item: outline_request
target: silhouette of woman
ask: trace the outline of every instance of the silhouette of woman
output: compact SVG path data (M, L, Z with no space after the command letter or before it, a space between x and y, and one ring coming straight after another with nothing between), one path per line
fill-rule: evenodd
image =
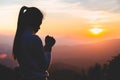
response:
M44 47L41 40L36 34L40 28L40 26L42 23L43 16L42 12L38 9L34 7L29 7L23 6L20 11L19 14L17 26L17 29L14 41L13 48L13 50L14 60L15 58L18 62L20 67L22 78L24 80L46 80L48 76L48 73L46 72L49 66L51 57L51 50L56 41L55 40L53 37L47 36L46 35L45 41L45 45Z

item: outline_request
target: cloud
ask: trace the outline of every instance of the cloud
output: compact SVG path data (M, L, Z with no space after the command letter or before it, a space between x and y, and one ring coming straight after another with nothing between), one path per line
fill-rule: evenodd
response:
M0 1L0 5L1 3L2 2L6 3L10 4L10 5L6 5L5 8L2 9L0 13L1 15L2 13L1 17L7 14L9 16L11 17L7 18L10 19L8 23L13 23L15 26L14 21L17 21L17 16L18 12L22 5L30 6L34 6L40 8L38 9L42 10L45 16L46 17L50 19L51 17L51 19L55 18L64 19L64 20L68 18L68 17L71 18L73 17L77 19L81 19L81 20L85 19L85 22L88 23L92 24L99 23L108 22L114 18L115 17L115 18L119 17L119 15L116 15L116 12L118 13L120 11L119 7L120 1L118 0L98 0L100 1L96 0L12 0L6 1L8 0L4 0ZM6 15L1 21L3 23L0 23L4 25L6 24ZM16 16L16 18L14 18L10 15L11 13L13 16ZM10 6L11 4L16 4L14 5L13 6L13 7ZM120 20L116 20L114 21L118 21ZM7 24L5 28L8 26ZM8 14L6 13L10 13L10 14ZM12 14L16 14L16 15L14 15ZM10 20L13 19L15 20ZM9 22L12 21L14 22ZM1 5L0 8L1 9ZM12 24L11 26L13 26ZM116 17L115 16L118 16Z
M0 0L0 5L8 5L11 4L9 5L17 3L19 1L15 0Z
M7 5L5 6L12 5L19 5L22 4L20 5L30 4L34 1L32 0L0 0L0 5L4 6Z
M105 11L116 12L120 12L120 0L0 0L0 5L32 5L37 6L33 3L35 3L39 5L43 5L45 6L44 7L50 4L52 5L48 7L50 7L55 5L55 7L54 8L59 6L60 5L56 6L57 3L58 5L58 1L61 6L63 6L67 5L62 3L73 4L71 5L77 4L78 5L79 3L79 6L85 8L86 9L93 10L97 11L95 10L100 11ZM45 3L47 5L44 5ZM64 5L61 5L62 4Z
M92 10L104 11L115 12L120 12L120 0L63 0L63 1L71 4L80 3L80 7L81 6L87 9Z

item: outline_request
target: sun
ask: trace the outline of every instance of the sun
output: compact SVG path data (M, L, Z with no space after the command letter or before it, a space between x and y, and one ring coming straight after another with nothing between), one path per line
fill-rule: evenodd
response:
M97 34L96 35L101 33L102 31L103 33L103 29L101 28L94 28L90 29L90 33L91 31L93 34Z

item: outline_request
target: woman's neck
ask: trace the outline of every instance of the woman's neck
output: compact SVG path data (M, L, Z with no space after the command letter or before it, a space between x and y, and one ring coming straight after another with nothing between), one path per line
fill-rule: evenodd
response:
M37 33L33 30L33 28L29 26L28 25L24 31L34 35Z
M29 32L27 33L33 34L33 29L30 27L26 27L24 30L24 32Z

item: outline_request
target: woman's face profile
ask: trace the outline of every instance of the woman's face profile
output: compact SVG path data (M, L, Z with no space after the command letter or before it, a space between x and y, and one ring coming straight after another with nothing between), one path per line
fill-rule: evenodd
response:
M35 28L33 29L33 33L37 33L39 31L40 27Z

